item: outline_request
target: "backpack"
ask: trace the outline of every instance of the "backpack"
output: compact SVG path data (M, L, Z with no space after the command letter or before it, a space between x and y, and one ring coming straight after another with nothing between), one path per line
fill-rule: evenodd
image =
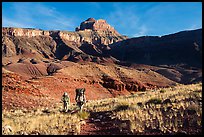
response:
M85 88L79 88L77 89L76 90L76 96L75 100L78 100L83 101L85 99L81 99L85 97L84 96Z
M70 102L70 99L68 95L67 96L63 95L62 101L65 102Z

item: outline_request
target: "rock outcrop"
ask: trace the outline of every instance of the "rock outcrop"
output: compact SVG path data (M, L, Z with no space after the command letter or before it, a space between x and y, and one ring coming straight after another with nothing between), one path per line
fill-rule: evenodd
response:
M107 23L106 21L101 19L97 20L93 19L94 18L90 18L85 21L81 23L80 27L77 30L76 28L76 32L62 31L45 31L38 29L24 28L26 29L21 28L17 28L9 27L10 28L4 27L2 29L2 36L21 36L26 37L45 36L58 36L65 39L69 41L74 41L72 42L80 43L87 42L95 44L104 44L106 45L111 44L114 42L120 41L125 39L128 37L120 35L115 29L108 24Z
M103 83L102 85L106 88L113 89L119 91L127 90L128 91L146 91L148 87L148 86L138 80L135 80L126 78L121 81L121 80L114 79L113 77L105 76L103 76L102 81L103 79Z
M30 29L18 28L8 27L10 28L4 27L2 29L2 36L8 35L11 36L24 36L28 37L41 36L49 36L50 34L50 32L49 31L45 31L37 29Z
M119 91L123 91L125 89L125 85L120 81L108 76L105 76L101 79L103 80L103 84L102 85L106 88L113 89Z
M102 19L96 20L94 18L90 18L80 24L80 27L77 27L76 30L77 31L89 29L95 31L99 31L113 33L119 35L120 35L115 29L108 24L107 23L106 21Z

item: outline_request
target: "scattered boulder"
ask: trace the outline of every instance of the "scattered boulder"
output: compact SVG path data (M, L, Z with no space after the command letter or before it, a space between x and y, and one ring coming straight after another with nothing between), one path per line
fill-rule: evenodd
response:
M50 63L48 67L47 66L47 71L48 75L50 75L54 73L58 70L62 69L63 67L64 66L58 63Z
M30 135L39 135L41 134L37 131L32 131Z
M80 122L81 125L86 125L86 121L83 120L81 121Z
M8 125L4 126L2 129L2 133L5 135L11 134L13 131L12 127Z
M44 113L50 113L52 112L48 109L45 109L41 111Z
M31 62L29 58L21 58L16 62L19 63L23 63L30 64Z
M18 132L18 134L23 135L28 135L28 133L26 132L21 130L21 131Z
M41 62L40 61L34 58L33 58L29 61L33 64L37 64Z

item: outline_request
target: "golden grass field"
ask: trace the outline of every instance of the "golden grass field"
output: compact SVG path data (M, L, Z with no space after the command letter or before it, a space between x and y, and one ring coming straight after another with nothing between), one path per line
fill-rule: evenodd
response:
M133 134L147 134L147 132L153 135L155 131L160 134L174 134L178 133L193 134L200 134L202 129L202 83L197 84L185 85L178 85L174 87L146 91L144 92L136 92L133 94L125 96L120 96L116 98L110 98L98 100L90 100L86 103L82 112L74 111L78 109L75 104L70 104L70 112L66 113L62 112L62 104L57 104L52 108L37 108L31 111L29 110L2 110L2 134L5 135L9 134L14 135L24 134L57 135L77 135L81 134L81 126L87 126L85 120L90 118L90 113L95 112L100 112L111 111L113 112L111 116L112 119L119 119L122 121L129 121L125 123L121 122L114 125L119 129L121 133L126 130Z

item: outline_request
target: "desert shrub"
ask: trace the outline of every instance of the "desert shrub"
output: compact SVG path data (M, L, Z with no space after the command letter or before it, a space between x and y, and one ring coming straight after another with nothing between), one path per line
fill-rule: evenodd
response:
M200 90L194 90L194 92L202 93L202 89L198 89Z
M198 105L192 104L194 105L189 105L186 109L185 111L189 114L194 114L198 111L200 111L200 109Z
M160 93L165 93L167 91L163 89L162 90L161 88Z
M196 98L197 99L202 98L202 90L198 91L197 89L196 91L194 91L191 95L192 98Z
M45 109L41 111L44 113L48 113L52 112L48 109Z
M161 104L162 102L162 100L158 98L154 98L150 99L150 100L145 103L147 104Z
M161 103L164 104L169 104L167 103L171 104L172 103L171 99L166 99Z
M143 103L142 102L138 102L137 105L141 107L143 106Z
M117 105L115 109L115 111L120 111L129 109L131 107L127 104L123 104L121 105Z

